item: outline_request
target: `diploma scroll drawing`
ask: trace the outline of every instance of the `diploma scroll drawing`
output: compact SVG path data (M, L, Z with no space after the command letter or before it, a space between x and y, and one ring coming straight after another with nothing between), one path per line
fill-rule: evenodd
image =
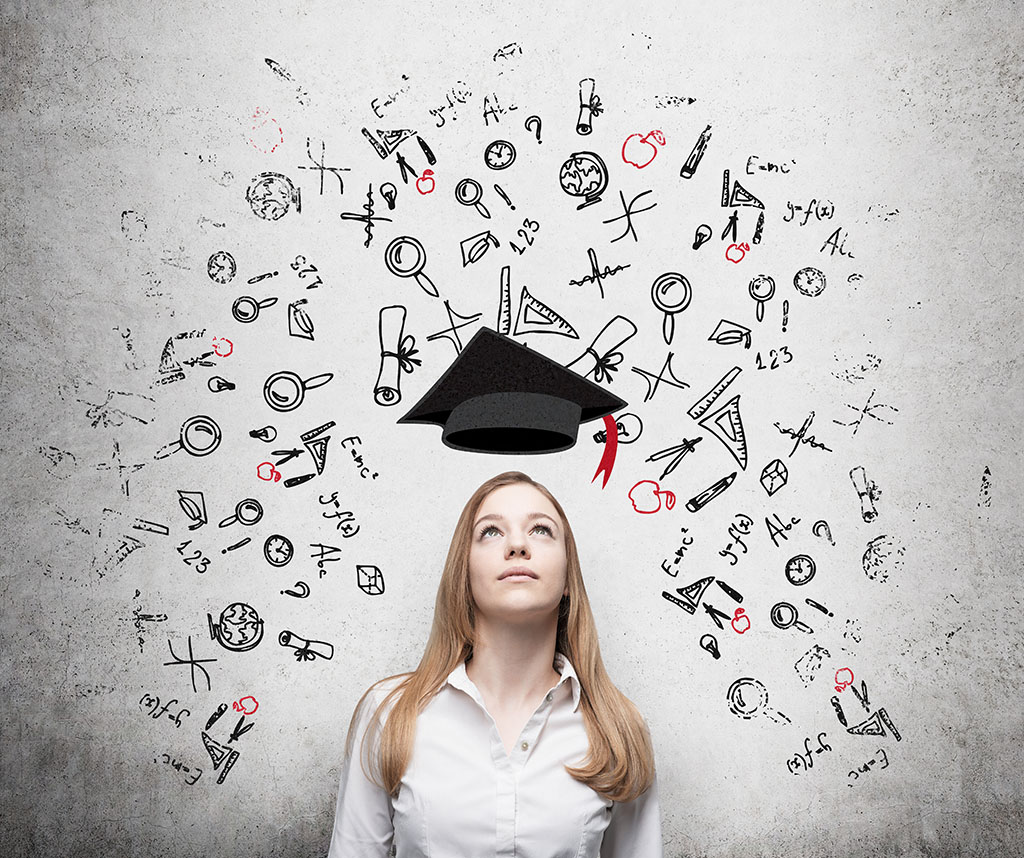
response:
M416 353L414 336L410 335L403 336L406 308L400 305L395 305L380 308L378 327L380 346L380 367L374 390L374 397L377 405L388 406L398 404L401 400L400 383L402 372L412 373L415 365L421 365L421 360L413 357Z

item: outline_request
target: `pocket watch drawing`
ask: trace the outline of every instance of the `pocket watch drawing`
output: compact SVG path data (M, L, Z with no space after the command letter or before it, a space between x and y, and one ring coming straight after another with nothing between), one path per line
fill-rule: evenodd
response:
M287 538L279 534L275 534L268 537L265 542L263 550L265 558L270 565L277 567L282 567L288 564L294 555L294 548L292 542Z
M510 166L516 160L516 150L513 144L507 141L501 140L495 140L486 147L484 154L484 159L487 166L494 170L501 170Z

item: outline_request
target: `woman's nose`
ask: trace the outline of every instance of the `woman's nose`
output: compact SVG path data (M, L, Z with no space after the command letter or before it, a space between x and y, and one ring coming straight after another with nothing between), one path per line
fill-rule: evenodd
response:
M506 555L509 557L515 556L517 553L521 553L524 557L528 557L529 555L525 540L513 536L509 536L508 545L506 551Z

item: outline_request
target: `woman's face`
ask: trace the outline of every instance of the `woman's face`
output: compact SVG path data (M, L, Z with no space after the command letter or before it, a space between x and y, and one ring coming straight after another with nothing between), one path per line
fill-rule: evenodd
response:
M470 588L479 613L491 619L512 622L536 619L557 611L562 596L567 593L567 564L564 531L558 512L545 495L529 484L520 482L498 488L485 497L475 517L469 560ZM526 573L525 577L502 577L515 568Z

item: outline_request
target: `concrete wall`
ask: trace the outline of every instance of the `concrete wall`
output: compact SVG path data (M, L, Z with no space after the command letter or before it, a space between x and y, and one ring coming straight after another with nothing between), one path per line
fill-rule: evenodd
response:
M1021 17L1012 3L845 3L511 4L315 3L5 4L2 33L2 390L5 418L0 727L5 855L325 855L346 728L357 697L377 678L416 666L430 626L438 577L458 511L475 487L498 471L520 468L553 489L574 525L607 670L650 720L658 759L666 856L1018 855L1022 839L1019 567ZM466 454L442 446L438 427L395 424L456 358L446 310L476 319L459 336L496 324L501 266L510 265L514 321L521 286L572 324L580 338L530 332L516 339L563 364L578 356L616 314L637 325L607 386L643 421L642 436L620 446L608 487L590 481L602 453L587 423L572 450L544 456ZM422 363L403 376L398 407L377 405L378 311L401 304ZM413 128L435 154L435 193L423 195L360 132ZM742 369L717 407L739 393L748 465L686 411L734 365ZM602 201L579 211L557 182L562 161L580 149L600 153L610 174ZM422 240L437 299L385 269L383 250L403 233ZM299 436L331 420L324 472L289 488L258 475L274 449L303 450L279 469L284 479L316 472ZM265 635L254 649L228 650L208 629L236 601L258 612ZM693 294L667 346L650 286L665 271L685 274ZM744 634L662 597L709 575L743 595L742 606L712 582L702 602L751 622ZM269 375L333 373L292 412L273 412L262 395ZM261 173L285 175L300 195L277 220L258 217L246 194ZM222 438L211 455L159 454L197 414L215 420ZM735 240L719 197L724 170L764 204L763 236L753 239L759 208L740 205ZM575 133L579 79L593 77L603 108L587 138ZM642 479L676 493L674 508L636 513L628 493ZM666 142L642 169L622 160L623 141L659 129ZM462 177L480 180L491 220L452 199ZM496 138L514 143L518 161L499 173L483 165L483 149ZM488 228L501 244L464 267L458 242ZM231 307L241 295L279 298L252 323L236 322ZM751 348L708 341L722 318L752 330ZM703 439L669 476L651 455L700 435ZM696 514L684 502L733 470L734 485ZM208 523L191 531L178 492L202 492ZM778 285L759 322L748 284L761 273ZM314 339L288 335L288 304L304 300ZM330 660L278 643L284 630L334 648ZM239 753L222 783L201 735ZM293 542L291 563L272 567L262 546L275 533ZM260 522L217 527L247 497L262 504ZM772 625L777 602L791 602L811 632ZM713 135L692 179L679 171L707 124ZM814 579L795 586L786 562L802 554L814 560ZM788 483L769 496L758 477L777 458ZM377 218L370 244L359 220L370 184ZM358 565L381 570L384 593L361 590ZM417 174L429 165L414 138L398 147ZM816 267L827 288L797 290L795 273ZM592 271L588 247L612 274L577 286ZM208 260L222 250L235 259L235 276ZM379 196L385 181L398 191L393 212ZM705 222L713 237L694 251L694 230ZM670 352L672 373L647 397ZM698 646L713 633L720 659ZM249 437L273 424L276 442ZM212 393L214 375L236 387ZM529 246L515 231L531 219Z

